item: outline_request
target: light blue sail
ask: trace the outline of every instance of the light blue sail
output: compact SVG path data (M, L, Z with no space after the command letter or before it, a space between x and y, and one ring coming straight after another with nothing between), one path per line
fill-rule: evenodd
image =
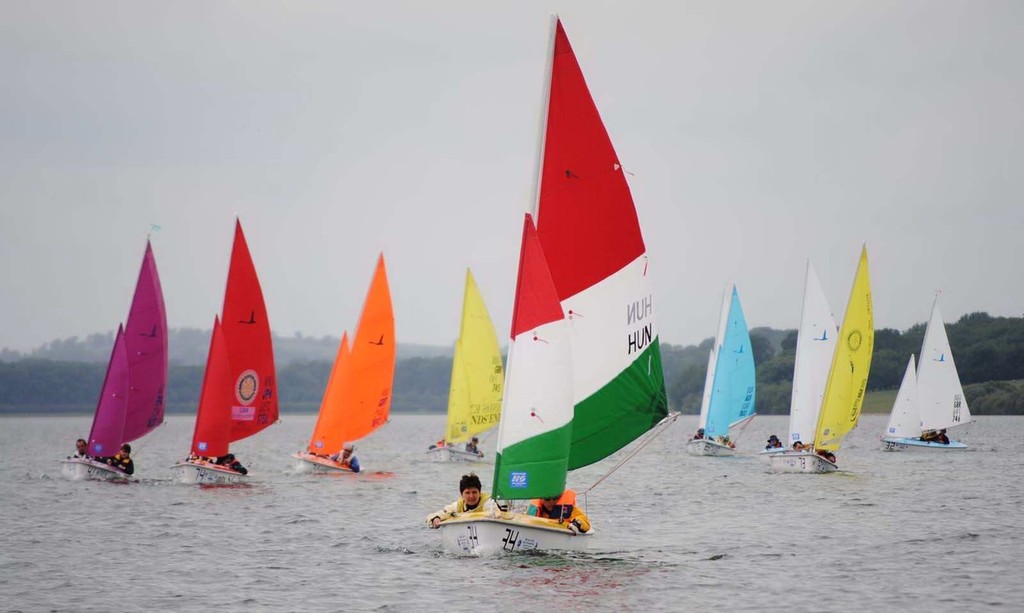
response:
M715 372L709 404L705 436L709 438L728 435L729 426L755 415L755 368L748 327L741 307L737 290L733 287L727 318L718 350Z

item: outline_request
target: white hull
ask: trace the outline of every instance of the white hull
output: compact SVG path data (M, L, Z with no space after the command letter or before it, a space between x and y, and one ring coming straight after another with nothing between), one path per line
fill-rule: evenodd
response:
M470 556L483 556L532 550L571 550L576 551L585 549L591 533L577 535L554 522L516 513L504 514L495 518L486 513L465 515L443 522L440 527L445 552L453 555Z
M356 474L348 467L340 464L330 459L312 455L305 452L301 452L291 455L296 460L294 468L297 472L304 473L330 473L332 474L341 473Z
M763 450L757 454L758 460L765 464L771 464L771 458L774 456L784 452L787 450L784 448L779 448L775 449L770 449Z
M807 473L823 473L834 472L838 470L837 465L815 453L804 451L788 451L770 455L770 465L773 471L778 472Z
M113 467L106 464L80 458L72 458L70 459L61 461L62 467L62 476L71 480L128 480L132 477Z
M735 455L735 449L728 446L709 439L693 439L687 442L685 449L688 454L696 456L714 456L719 457Z
M947 444L924 441L912 438L901 438L897 439L882 439L883 451L903 451L927 449L936 450L966 450L969 446L959 441L951 441Z
M469 452L451 447L430 449L426 453L429 460L435 462L477 462L482 460L483 454Z
M172 473L175 481L186 484L229 484L242 482L247 480L247 476L223 467L205 463L182 462L171 467Z

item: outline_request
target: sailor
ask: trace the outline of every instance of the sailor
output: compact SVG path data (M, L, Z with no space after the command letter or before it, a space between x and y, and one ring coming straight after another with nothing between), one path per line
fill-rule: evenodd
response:
M217 465L223 466L242 475L246 475L248 471L235 457L233 454L229 453L224 456L218 457L216 461Z
M437 449L441 449L445 448L445 439L442 438L428 448L430 450Z
M349 469L356 473L360 472L360 465L358 459L353 455L354 451L354 443L348 442L343 445L342 452L339 454L332 455L330 459L335 461L342 465L342 467Z
M782 448L783 446L781 442L775 434L772 434L768 439L767 444L765 448L767 450L778 448Z
M799 440L793 443L792 448L795 451L805 451L810 449L808 447Z
M134 470L134 466L133 461L130 456L131 452L131 448L129 444L125 443L121 447L118 453L111 457L103 458L96 458L97 461L103 462L129 475L133 474Z
M569 529L575 533L584 533L589 531L591 527L590 522L585 513L576 506L576 495L573 490L567 489L559 496L533 500L526 514L557 521L566 524Z
M76 442L76 451L73 457L76 458L87 459L91 459L87 452L87 444L85 440L80 437Z
M478 446L479 441L478 437L474 436L471 440L465 444L465 451L467 452L476 454L482 457L484 455L479 451Z
M933 441L940 444L948 445L950 442L945 429L941 429L936 435Z
M473 473L461 476L459 486L460 498L436 512L431 514L426 518L426 522L430 528L438 528L442 522L463 513L477 512L493 508L490 495L481 491L482 487L479 477Z
M704 438L704 430L703 428L699 428L694 436L692 440L700 440Z

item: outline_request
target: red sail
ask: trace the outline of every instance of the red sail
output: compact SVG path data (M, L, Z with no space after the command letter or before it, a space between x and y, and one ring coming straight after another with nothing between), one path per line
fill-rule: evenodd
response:
M231 402L231 441L236 441L255 434L278 420L278 402L270 325L260 285L240 223L236 221L235 235L221 321L221 325L226 345L234 393Z
M228 453L231 430L231 407L234 401L233 379L230 368L226 342L219 319L215 319L197 414L196 422L191 451L196 455L209 457L222 456Z
M542 325L563 319L564 314L553 285L541 243L538 239L533 220L530 214L525 215L519 268L512 319L511 338L514 340L520 335Z
M556 25L549 103L538 209L537 228L549 268L562 301L594 285L644 254L645 248L631 194L618 159L560 20Z

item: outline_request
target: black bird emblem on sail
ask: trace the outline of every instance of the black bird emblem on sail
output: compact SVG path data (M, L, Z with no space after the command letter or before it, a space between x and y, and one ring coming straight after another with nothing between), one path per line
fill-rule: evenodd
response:
M144 332L140 333L140 336L152 338L156 338L157 336L157 326L158 325L154 324L151 332L147 334L147 333Z
M244 320L239 320L238 323L250 325L254 325L255 323L254 310L255 309L251 310L250 317L248 321Z
M375 341L369 341L369 344L377 345L382 347L384 343L383 339L383 335L382 333L378 341L374 342Z

